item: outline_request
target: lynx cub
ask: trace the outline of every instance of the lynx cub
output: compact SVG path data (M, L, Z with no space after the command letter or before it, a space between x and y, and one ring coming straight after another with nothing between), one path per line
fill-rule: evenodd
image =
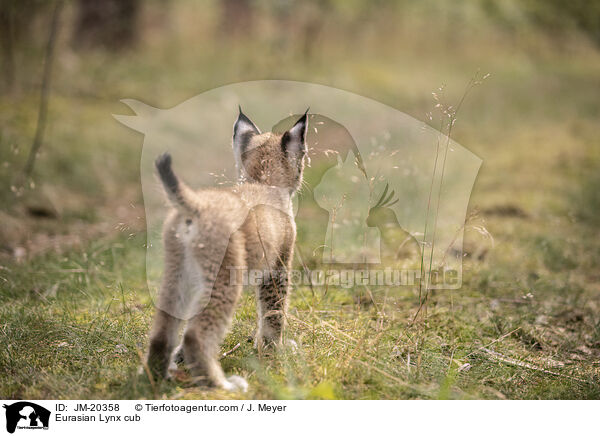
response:
M239 179L239 185L228 189L206 189L195 192L179 179L172 170L170 154L165 154L156 159L156 168L173 209L165 221L163 232L165 259L165 269L150 341L148 366L156 376L167 377L170 363L182 357L194 378L201 384L232 390L246 390L247 382L240 376L225 377L217 358L221 343L231 322L236 302L242 290L241 280L232 280L232 270L243 269L266 271L268 276L257 289L258 315L257 346L281 345L285 312L287 308L289 274L296 232L291 206L291 197L301 184L306 148L307 113L303 115L290 130L281 135L262 132L242 113L241 109L234 127L233 148ZM176 348L181 320L172 315L177 304L181 304L181 293L191 290L206 297L197 299L198 311L193 307L180 347ZM203 283L214 283L208 294Z

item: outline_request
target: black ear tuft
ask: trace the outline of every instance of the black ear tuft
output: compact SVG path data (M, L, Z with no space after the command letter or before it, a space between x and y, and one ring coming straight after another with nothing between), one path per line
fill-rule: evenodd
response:
M246 150L249 142L253 136L260 134L260 130L257 127L242 111L241 106L239 106L239 112L238 117L234 125L234 130L232 143L233 151L239 178L241 179L245 177L242 162L242 156Z
M286 152L294 152L292 153L306 152L306 147L305 143L308 121L308 109L298 120L293 127L284 133L281 143L282 149Z
M256 126L242 111L241 106L237 106L239 107L239 114L237 119L234 125L234 142L237 136L238 138L242 135L250 133L253 134L260 134L260 130Z

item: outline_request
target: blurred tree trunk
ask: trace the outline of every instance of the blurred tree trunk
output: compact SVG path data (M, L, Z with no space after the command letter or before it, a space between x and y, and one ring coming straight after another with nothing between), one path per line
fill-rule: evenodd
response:
M48 14L55 4L55 1L43 0L0 0L0 74L2 74L0 86L10 92L14 91L19 79L19 75L17 71L19 58L18 55L25 43L29 48L36 47L39 41L38 34L31 29L34 25L37 16Z
M253 25L253 9L252 0L221 0L222 8L220 30L225 36L234 38L239 37L246 37L251 32Z
M101 47L116 50L130 47L136 42L138 31L138 18L141 7L140 0L78 0L78 10L73 38L74 45L80 48Z
M305 60L309 60L313 57L318 41L325 26L325 18L331 15L331 3L327 0L319 0L305 5L306 10L303 13L304 20L301 25L302 51Z
M42 81L41 97L36 132L34 139L24 170L24 176L29 177L32 173L37 155L43 142L47 116L47 112L49 95L54 57L56 40L59 27L59 20L64 5L63 0L57 0L55 4L50 25L49 35L46 47Z
M13 89L15 74L14 45L14 33L13 29L14 21L12 12L12 8L8 0L0 0L0 37L2 45L2 61L3 67L4 85L9 92Z

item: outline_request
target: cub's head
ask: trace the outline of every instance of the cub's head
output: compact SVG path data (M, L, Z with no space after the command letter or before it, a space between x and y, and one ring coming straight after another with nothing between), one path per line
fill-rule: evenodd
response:
M239 116L234 126L233 143L233 148L239 180L254 183L259 183L287 189L292 193L300 187L304 165L304 159L307 153L305 141L307 126L307 112L289 130L282 134L276 134L271 132L261 133L254 123L242 113L240 108Z

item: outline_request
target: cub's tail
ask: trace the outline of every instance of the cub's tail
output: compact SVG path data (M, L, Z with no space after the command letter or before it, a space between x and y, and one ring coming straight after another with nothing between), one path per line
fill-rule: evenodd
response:
M195 193L186 184L179 180L173 171L171 165L172 159L170 153L165 153L156 158L155 165L169 200L173 206L179 209L183 212L188 213L192 215L197 214L197 198Z

